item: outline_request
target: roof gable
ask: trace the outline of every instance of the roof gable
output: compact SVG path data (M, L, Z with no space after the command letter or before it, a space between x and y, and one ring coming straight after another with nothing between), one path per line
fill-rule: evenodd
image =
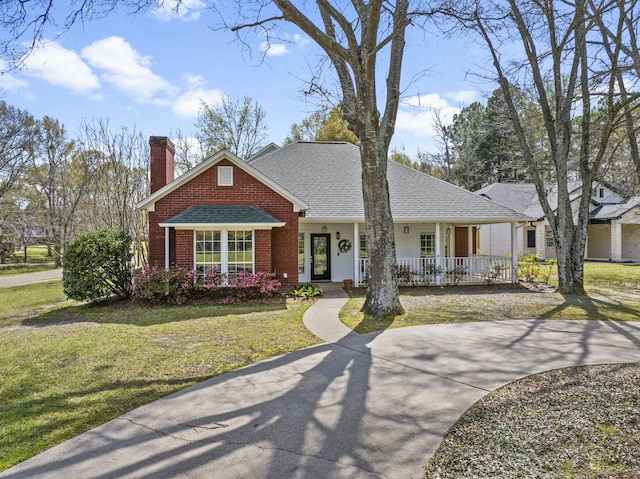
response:
M136 207L143 210L154 211L156 202L187 183L191 180L214 166L223 160L227 160L289 201L293 204L294 211L306 210L309 206L294 194L284 188L279 184L266 176L227 150L221 150L216 153L198 165L188 171L170 183L161 188L137 204Z

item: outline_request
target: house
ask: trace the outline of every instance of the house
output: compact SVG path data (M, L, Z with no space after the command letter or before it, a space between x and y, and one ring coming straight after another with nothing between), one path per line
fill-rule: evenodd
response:
M195 269L200 276L213 269L232 276L240 271L270 271L286 286L312 281L341 281L352 278L356 285L366 282L369 261L364 223L359 147L343 142L296 142L281 148L271 145L245 162L226 150L219 151L178 178L173 177L173 145L167 137L151 137L151 194L137 206L149 212L149 256L151 264L167 267L174 265ZM484 281L488 272L499 273L497 280L512 281L513 257L478 255L478 231L484 224L509 223L514 239L517 224L531 219L509 208L397 163L389 161L388 176L399 270L406 281L417 283L450 281L453 273L456 281Z
M640 196L626 198L609 185L599 183L594 185L590 208L585 257L592 260L633 261L640 260ZM475 192L477 194L512 208L526 216L534 217L535 221L520 224L517 230L517 249L520 254L535 254L544 259L556 258L554 238L539 201L535 186L531 184L503 183L494 183ZM509 224L493 224L482 227L480 231L480 241L486 254L504 254L512 245L503 240L509 229ZM580 201L582 194L581 184L577 182L569 185L570 200L575 211ZM548 199L551 207L555 209L557 204L557 194L552 190Z

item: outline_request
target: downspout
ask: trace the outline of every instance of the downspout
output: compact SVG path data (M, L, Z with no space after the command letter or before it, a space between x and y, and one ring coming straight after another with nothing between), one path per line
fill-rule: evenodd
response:
M170 257L169 259L170 253L170 227L165 227L165 269L168 271L170 268Z

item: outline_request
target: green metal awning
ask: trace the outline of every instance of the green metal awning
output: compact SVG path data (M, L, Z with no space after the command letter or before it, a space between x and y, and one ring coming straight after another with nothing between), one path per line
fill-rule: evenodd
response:
M158 225L162 227L172 227L176 229L198 229L202 228L241 229L270 229L283 226L287 223L281 221L257 207L252 205L195 205Z

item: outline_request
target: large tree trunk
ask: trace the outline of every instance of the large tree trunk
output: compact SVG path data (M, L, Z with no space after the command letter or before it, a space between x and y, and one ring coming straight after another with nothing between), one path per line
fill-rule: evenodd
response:
M376 316L403 314L403 310L399 297L397 282L394 272L396 261L396 255L393 224L389 198L389 191L386 173L387 162L386 151L379 153L374 141L366 140L360 143L362 170L363 195L366 223L367 246L369 251L369 277L368 292L365 303L362 309L364 313Z

